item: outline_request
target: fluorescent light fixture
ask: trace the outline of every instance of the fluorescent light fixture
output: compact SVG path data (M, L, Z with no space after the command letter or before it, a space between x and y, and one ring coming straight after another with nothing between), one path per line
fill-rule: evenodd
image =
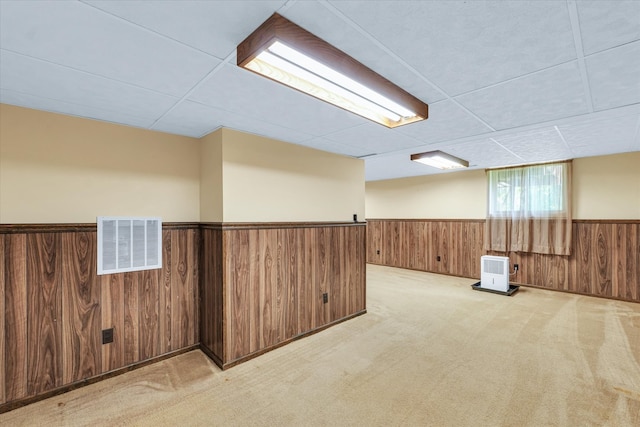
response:
M237 64L242 67L381 124L390 128L426 119L428 115L428 105L419 100L339 50L294 24L278 14L274 14L237 47Z
M465 168L469 166L469 162L467 161L440 151L434 151L425 153L411 154L411 160L425 164L440 169L450 169Z

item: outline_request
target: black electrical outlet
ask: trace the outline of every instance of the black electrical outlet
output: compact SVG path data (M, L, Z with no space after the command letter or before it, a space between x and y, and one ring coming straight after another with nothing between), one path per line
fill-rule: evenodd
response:
M323 303L328 303L328 293L323 293Z
M517 271L519 270L519 266L518 264L514 264L514 270Z
M441 260L441 256L438 255L436 258L436 259L439 263Z
M357 223L358 219L357 221L357 214L353 214L353 221Z
M379 255L380 255L380 250L378 250L380 249L376 250L376 254Z
M108 329L102 330L102 344L105 344L112 343L114 338L113 339L113 335L114 331L113 328Z

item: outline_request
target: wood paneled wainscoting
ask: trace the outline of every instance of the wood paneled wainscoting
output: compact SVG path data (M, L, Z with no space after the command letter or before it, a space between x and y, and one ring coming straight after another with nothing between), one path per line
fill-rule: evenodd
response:
M97 232L94 224L0 225L0 379L0 413L36 399L51 395L140 364L192 348L199 342L198 311L198 274L199 223L164 223L163 228L163 269L97 276L96 259ZM101 330L113 328L113 342L103 345Z
M233 224L202 224L201 281L202 302L201 306L202 348L223 369L229 367L295 339L366 312L365 223L284 223Z
M511 265L519 264L519 271L511 281L522 285L636 302L640 302L640 220L573 220L572 255L564 256L512 252L508 253L490 252L491 255L509 256ZM367 262L377 264L479 279L480 275L480 257L487 253L483 249L484 220L438 220L368 219L367 224Z

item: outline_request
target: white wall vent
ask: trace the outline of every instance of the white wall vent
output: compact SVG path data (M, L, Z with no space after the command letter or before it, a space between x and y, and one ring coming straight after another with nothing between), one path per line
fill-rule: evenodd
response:
M97 217L97 275L162 268L162 220L158 217Z
M481 281L480 285L482 288L505 292L509 291L509 257L491 256L481 256Z

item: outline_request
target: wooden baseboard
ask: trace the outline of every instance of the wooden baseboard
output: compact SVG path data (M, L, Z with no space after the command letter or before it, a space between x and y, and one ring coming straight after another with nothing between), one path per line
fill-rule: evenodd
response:
M236 359L225 363L206 347L202 346L203 352L209 356L213 362L223 370L227 369L271 351L295 341L317 333L343 322L367 313L366 309L360 311L345 317L326 324L322 326L300 334L269 347Z
M145 366L165 360L200 348L201 347L197 344L152 358L118 369L73 383L54 389L38 395L13 401L0 405L0 414L52 397L113 377L141 368Z

